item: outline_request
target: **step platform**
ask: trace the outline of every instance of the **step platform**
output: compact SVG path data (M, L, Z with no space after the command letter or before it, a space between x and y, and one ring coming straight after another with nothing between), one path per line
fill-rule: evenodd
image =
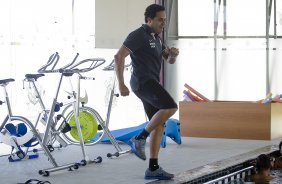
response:
M180 128L180 124L178 120L170 118L166 123L165 126L163 136L162 135L161 147L164 148L166 147L166 137L170 137L172 140L178 144L181 144ZM149 122L146 122L134 127L125 128L121 129L113 130L111 132L114 138L118 141L125 142L123 143L128 144L129 140L133 137L139 135L139 134L145 128L148 123ZM100 141L103 143L110 143L110 141L109 137L105 134L104 138ZM102 133L100 132L99 132L89 141L94 141L98 139L98 137L100 137Z
M164 148L166 147L166 138L169 137L176 143L180 145L181 143L180 126L180 122L176 119L171 118L166 121L164 130L161 142L161 147Z
M133 137L138 135L146 126L148 122L146 122L144 123L134 127L125 128L121 129L113 130L111 132L114 138L118 141L124 142L124 143L128 144L128 141ZM100 141L103 143L110 143L110 141L109 137L105 134L104 138ZM97 140L98 137L100 137L102 133L100 132L99 132L89 141L93 141Z

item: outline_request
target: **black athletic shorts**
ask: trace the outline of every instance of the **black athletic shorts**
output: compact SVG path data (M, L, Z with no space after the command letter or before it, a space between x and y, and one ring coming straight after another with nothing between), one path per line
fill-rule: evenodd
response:
M179 108L175 102L168 92L156 81L154 80L149 80L140 86L139 90L135 91L134 92L138 98L140 98L143 104L146 113L149 119L150 120L154 115L157 112L161 109Z

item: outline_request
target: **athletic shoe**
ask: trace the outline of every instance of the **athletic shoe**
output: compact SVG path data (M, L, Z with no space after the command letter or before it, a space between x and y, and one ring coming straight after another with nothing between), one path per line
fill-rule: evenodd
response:
M134 137L133 137L129 140L129 144L131 147L132 152L136 154L135 155L139 158L143 160L146 160L146 156L145 151L146 140L144 139L140 139L138 140Z
M150 180L152 179L165 180L169 180L173 178L174 176L174 174L171 174L165 171L164 171L160 166L157 170L153 171L152 172L149 168L146 170L144 179Z

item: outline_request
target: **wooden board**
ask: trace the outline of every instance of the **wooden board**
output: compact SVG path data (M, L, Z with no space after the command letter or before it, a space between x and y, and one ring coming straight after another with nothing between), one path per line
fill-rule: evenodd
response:
M250 102L201 102L203 103L195 102L179 102L179 117L181 128L181 136L188 137L200 137L221 138L244 139L269 140L282 137L282 104L273 103L269 104L261 104Z

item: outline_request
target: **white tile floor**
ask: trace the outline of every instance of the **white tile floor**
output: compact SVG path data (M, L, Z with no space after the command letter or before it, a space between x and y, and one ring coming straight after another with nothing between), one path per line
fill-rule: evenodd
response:
M52 173L49 177L44 177L38 174L38 170L52 167L45 155L41 153L39 159L27 160L19 162L9 163L6 157L0 157L0 173L1 183L6 184L23 183L27 180L32 178L42 180L47 180L54 184L66 183L73 184L81 183L82 184L92 184L96 183L103 184L141 184L151 182L143 179L145 171L148 165L148 161L142 161L132 154L128 154L112 159L107 158L107 153L116 151L114 147L110 144L100 144L86 147L86 152L91 159L102 156L103 160L101 164L90 164L77 170L71 171L64 170ZM247 156L254 158L266 149L258 149L272 145L277 146L281 139L276 139L271 141L251 140L223 139L201 138L182 138L182 144L178 145L168 139L166 148L161 148L159 161L160 165L168 171L176 174L175 179L170 181L156 181L152 183L182 183L191 179L197 175L202 175L201 170L196 173L190 172L202 166L230 158L235 162L234 157L248 160ZM67 146L69 147L53 151L52 153L59 164L65 164L81 160L81 149L77 146ZM124 144L120 147L125 150L130 148ZM148 155L148 145L146 151ZM211 170L205 171L212 172Z

